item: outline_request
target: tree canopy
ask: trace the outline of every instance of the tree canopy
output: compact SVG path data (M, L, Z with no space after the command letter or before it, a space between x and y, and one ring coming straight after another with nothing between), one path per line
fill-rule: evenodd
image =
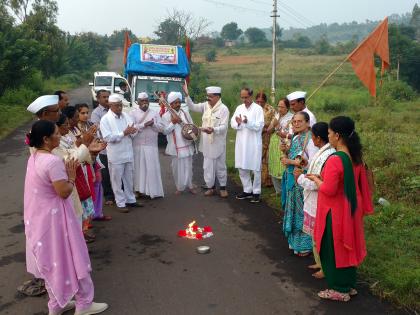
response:
M233 22L232 22L223 26L222 30L221 31L221 37L225 40L236 40L243 32L240 28L239 30L237 23Z

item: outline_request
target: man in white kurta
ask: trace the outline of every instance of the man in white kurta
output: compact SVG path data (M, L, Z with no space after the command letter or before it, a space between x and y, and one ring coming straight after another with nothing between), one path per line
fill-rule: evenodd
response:
M220 196L226 198L228 195L226 188L227 178L226 155L226 138L229 120L229 111L226 105L221 102L221 88L213 86L206 88L207 96L207 102L195 104L189 96L187 85L184 85L184 91L186 95L186 103L191 111L199 112L203 114L202 119L201 136L199 149L203 154L204 159L203 163L204 179L207 187L206 196L212 196L215 192L215 179L218 179L220 186Z
M316 119L315 115L306 107L306 102L305 98L307 93L303 91L295 91L286 96L289 101L290 105L290 107L294 113L301 111L307 112L310 118L310 122L309 122L311 127L317 122Z
M117 207L119 211L125 213L130 211L125 207L137 207L142 206L136 202L136 200L133 189L133 175L134 171L133 162L133 156L132 137L137 131L129 115L122 111L122 97L118 94L112 94L109 98L110 110L102 118L100 124L100 129L104 140L108 143L107 148L108 162L111 184L114 194Z
M134 164L134 190L140 193L151 198L162 197L164 196L159 158L158 145L158 134L162 127L161 119L159 113L149 108L149 102L147 93L143 92L138 94L138 107L129 113L134 123L134 127L138 130L137 134L133 138Z
M189 113L181 109L182 94L178 92L170 92L167 99L172 109L176 112L178 117L175 117L169 110L162 116L163 128L162 132L167 136L167 140L168 142L165 153L168 155L172 156L171 166L176 187L176 194L179 194L187 188L194 194L196 193L192 182L193 171L192 170L192 158L195 151L193 140L188 140L183 137L181 132L183 123L192 123L192 119Z
M239 174L243 187L243 192L235 197L238 199L250 199L254 203L260 202L261 186L261 170L262 148L262 137L261 135L264 124L264 115L262 107L253 102L252 91L248 88L243 88L241 92L240 96L244 103L237 107L231 119L231 127L237 131L235 147L235 167L239 169ZM254 176L253 182L251 179L251 171Z

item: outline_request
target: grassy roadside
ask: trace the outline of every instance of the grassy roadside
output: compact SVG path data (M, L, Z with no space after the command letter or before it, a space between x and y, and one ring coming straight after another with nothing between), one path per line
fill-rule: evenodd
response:
M84 81L83 77L75 75L65 75L57 78L53 78L43 81L38 89L39 92L23 87L13 90L8 90L0 99L0 121L2 122L0 125L0 139L7 137L10 133L18 127L27 122L32 118L32 114L26 111L27 106L40 95L45 94L52 93L57 90L64 90L66 91L77 87Z
M420 145L417 132L420 118L420 98L413 93L410 98L404 96L405 87L395 84L391 78L387 78L376 102L371 98L354 75L350 65L346 65L309 103L309 107L316 114L318 121L328 121L333 117L339 115L348 115L354 119L364 147L366 161L374 170L377 189L374 200L383 197L391 202L391 206L387 207L376 205L376 214L365 219L365 227L368 256L359 269L359 280L368 283L373 293L394 303L415 312L420 310L420 243L420 219L418 210L420 185ZM266 49L253 50L231 49L221 49L218 53L217 62L204 64L204 71L207 75L207 82L202 84L222 86L224 103L230 107L231 115L240 101L238 97L240 88L245 85L251 86L255 90L263 89L268 92L271 76L270 51ZM343 58L342 56L311 56L299 55L297 51L286 50L279 53L279 63L278 67L279 79L277 86L278 95L285 95L290 91L300 89L311 92L328 72L332 70ZM234 146L235 132L229 128L227 143L227 164L231 178L238 180L237 172L234 167ZM262 198L271 206L278 215L282 215L280 208L280 198L275 196L273 188L263 189ZM196 60L201 61L200 52L196 53Z

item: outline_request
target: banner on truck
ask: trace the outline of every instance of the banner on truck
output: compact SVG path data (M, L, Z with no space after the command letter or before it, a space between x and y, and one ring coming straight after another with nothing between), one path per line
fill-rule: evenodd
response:
M175 46L162 45L142 44L141 49L140 58L142 62L152 62L162 64L178 64L177 47Z

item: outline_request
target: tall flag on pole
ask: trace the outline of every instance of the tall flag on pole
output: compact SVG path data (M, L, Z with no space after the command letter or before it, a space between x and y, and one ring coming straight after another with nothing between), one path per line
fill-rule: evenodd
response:
M376 77L374 65L374 56L375 54L381 58L382 62L381 71L381 75L383 75L385 70L389 68L390 65L389 56L388 27L388 17L386 17L376 28L347 58L351 63L356 74L362 82L368 89L371 95L375 97L376 95Z
M188 37L186 37L186 46L185 51L186 49L186 54L190 67L191 65L191 48L190 41ZM189 83L190 79L190 78L188 75L186 78L187 84Z
M128 31L125 31L124 41L123 56L123 62L125 67L127 60L127 58L128 50L131 45L131 41L129 37Z

